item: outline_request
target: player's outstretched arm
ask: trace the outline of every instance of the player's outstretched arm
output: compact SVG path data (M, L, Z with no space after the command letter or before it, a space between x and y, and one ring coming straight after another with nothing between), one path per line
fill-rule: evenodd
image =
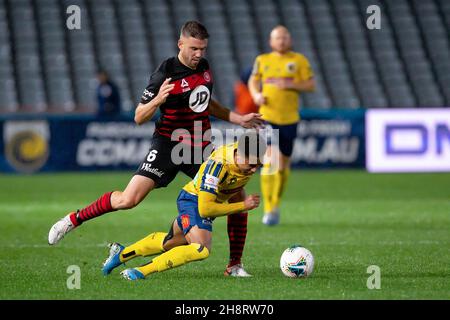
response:
M134 120L136 124L140 125L146 122L152 118L156 111L158 107L166 101L170 91L174 89L174 84L170 84L171 78L167 78L162 84L156 97L149 102L145 104L141 103L136 108Z
M198 204L199 212L200 216L205 217L218 217L232 214L250 210L254 209L259 206L260 200L259 195L250 195L246 197L244 201L233 203L220 203L216 202L216 196L212 193L204 191L200 191L198 198Z
M245 128L259 128L263 127L263 121L261 118L261 114L257 113L251 113L243 115L240 115L234 112L223 106L218 102L212 99L211 100L209 106L209 110L211 115L219 119L233 123L241 126Z

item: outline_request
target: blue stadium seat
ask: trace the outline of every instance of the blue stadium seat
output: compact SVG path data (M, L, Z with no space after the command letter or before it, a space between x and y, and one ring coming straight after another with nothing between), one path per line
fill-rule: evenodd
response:
M450 2L446 0L391 0L212 0L208 1L190 0L183 1L167 0L0 0L0 86L5 89L0 92L0 112L24 111L29 112L94 112L96 108L95 93L97 69L105 66L120 87L125 111L131 111L139 100L151 73L160 62L178 52L176 44L180 27L187 19L198 19L206 25L211 35L207 54L216 80L214 96L228 105L232 103L232 90L241 70L251 66L258 54L269 51L269 33L276 24L285 24L292 33L294 50L303 53L311 63L317 83L316 93L302 94L302 105L315 108L402 107L437 107L450 105ZM65 26L66 8L70 5L77 5L82 9L81 30L68 30ZM368 30L365 24L368 5L380 5L382 12L382 30Z
M312 26L312 32L320 61L321 68L325 76L325 80L332 102L332 106L339 107L346 107L353 108L360 107L361 103L357 95L350 76L350 71L344 56L339 40L339 36L336 30L334 18L332 14L331 7L327 1L310 1L308 0L305 7ZM336 81L340 82L337 85Z

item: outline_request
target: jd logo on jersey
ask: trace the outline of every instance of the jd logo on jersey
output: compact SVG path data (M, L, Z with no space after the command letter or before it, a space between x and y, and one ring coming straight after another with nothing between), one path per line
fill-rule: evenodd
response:
M201 85L197 87L191 92L189 99L189 105L192 110L197 113L201 113L202 112L206 109L209 104L210 97L210 93L209 89L205 86Z

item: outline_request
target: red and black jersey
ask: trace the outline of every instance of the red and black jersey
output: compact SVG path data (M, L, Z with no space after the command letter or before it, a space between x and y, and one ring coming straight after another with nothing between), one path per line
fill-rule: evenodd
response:
M177 57L172 57L162 62L155 72L151 75L149 83L144 92L141 98L141 103L145 104L149 102L158 94L160 87L166 78L171 78L171 84L175 84L174 88L170 93L165 103L160 106L160 117L157 122L154 135L159 135L171 138L174 131L177 130L178 141L182 141L193 146L206 145L209 143L209 139L203 142L203 136L205 132L211 128L208 108L212 93L213 83L208 61L202 58L197 66L198 67L194 70L182 64Z

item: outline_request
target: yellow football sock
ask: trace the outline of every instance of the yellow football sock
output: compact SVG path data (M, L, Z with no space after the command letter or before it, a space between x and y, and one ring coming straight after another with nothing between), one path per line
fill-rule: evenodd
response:
M274 179L274 184L272 200L273 209L278 208L280 204L281 198L282 196L290 174L290 168L282 170L276 172Z
M166 238L167 233L161 232L155 232L127 247L123 250L120 256L120 260L123 262L127 261L138 256L144 256L153 255L164 251L163 247L163 243L165 236Z
M286 169L280 171L282 179L281 178L281 183L279 192L280 196L280 200L284 192L287 185L288 179L290 175L290 168L286 168Z
M272 202L272 209L278 208L280 200L280 190L282 186L282 176L281 171L277 171L273 176L275 177L273 177Z
M275 174L269 174L270 172L270 164L264 164L264 165L261 171L261 191L263 199L264 207L264 213L267 213L272 211L273 207L272 202L274 179Z
M154 258L150 263L140 267L135 268L146 276L152 273L157 272L162 272L172 268L180 266L188 263L194 261L206 259L209 255L209 250L205 247L197 243L192 243L190 244L176 247Z

